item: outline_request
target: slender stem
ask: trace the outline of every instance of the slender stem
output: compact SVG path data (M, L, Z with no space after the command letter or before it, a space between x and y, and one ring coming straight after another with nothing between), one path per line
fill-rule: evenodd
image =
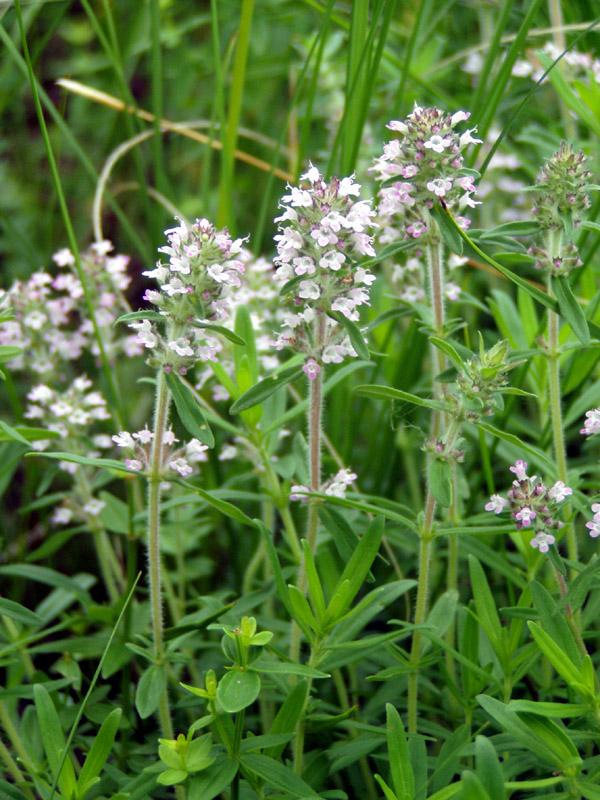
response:
M423 525L420 536L419 561L417 595L414 620L416 626L423 624L426 618L428 603L430 566L433 546L432 528L436 502L429 490L427 497ZM416 629L413 633L411 652L411 671L408 678L408 733L417 733L418 668L420 653L421 633Z
M309 379L309 400L308 419L309 449L309 477L310 487L314 492L319 492L321 481L321 444L322 438L321 423L323 399L323 377L324 369L322 368L313 379ZM310 548L310 552L314 554L318 527L318 506L309 500L306 538ZM319 353L324 340L326 321L324 314L320 314L315 320L314 335L314 350ZM301 630L294 619L292 623L290 650L290 657L293 662L298 660L300 650ZM302 555L297 580L297 587L303 594L306 590L307 584L306 565L304 555Z
M553 445L558 479L567 484L567 463L562 421L560 385L560 371L559 360L560 356L559 339L559 316L548 309L547 319L548 327L548 370L551 420L553 439ZM568 522L565 530L569 560L578 561L578 547L573 524ZM550 231L548 235L548 254L552 260L560 252L561 244L561 233ZM570 511L570 506L566 505L564 513L568 518ZM551 280L548 274L548 290L551 294ZM576 577L576 573L572 573L571 578Z
M430 298L434 316L434 329L437 336L443 339L444 319L444 295L443 291L444 281L443 263L442 259L443 251L441 243L437 242L430 242L426 248ZM432 374L433 382L433 395L436 400L443 400L443 386L440 382L435 380L437 374L446 368L446 358L443 352L432 346L433 352ZM442 412L435 410L432 419L432 436L437 438L440 434L442 427Z
M160 529L160 508L162 473L163 440L168 418L170 397L163 372L159 371L157 378L155 408L154 431L150 461L150 473L148 479L149 486L148 495L148 554L149 562L151 606L154 646L154 654L157 659L161 658L163 654L163 630L161 584Z
M169 414L170 394L167 387L164 373L161 369L157 374L155 405L154 432L150 461L150 473L148 477L148 550L150 589L150 599L155 661L160 664L164 656L164 643L161 586L160 523L160 507L162 474L163 442ZM174 739L170 713L167 684L165 683L159 706L159 713L163 735L167 739Z

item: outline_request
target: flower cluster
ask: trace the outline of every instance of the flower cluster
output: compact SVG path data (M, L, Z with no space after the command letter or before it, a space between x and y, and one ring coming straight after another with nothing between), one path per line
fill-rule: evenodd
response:
M181 477L186 477L194 472L193 464L207 460L206 450L209 448L194 438L180 448L174 446L179 442L172 430L164 432L163 441L163 451L161 455L162 472L166 474L169 469L178 473ZM137 472L145 472L149 469L154 433L146 427L144 429L133 433L124 431L112 436L112 440L120 447L130 451L133 458L125 458L125 464L128 468Z
M353 473L348 469L341 469L320 487L320 492L334 497L343 498L348 487L357 479L357 475ZM303 485L293 485L289 496L291 500L299 500L305 503L310 499L308 495L311 493L311 489ZM296 494L299 492L303 494Z
M528 528L533 532L534 536L530 541L531 546L539 549L542 553L548 552L549 546L555 542L555 538L551 531L560 529L564 524L555 517L558 504L574 492L561 481L557 481L549 490L536 476L527 476L527 463L519 459L509 468L516 476L506 498L497 494L491 496L490 501L485 506L485 510L499 514L508 506L518 529Z
M586 523L586 527L589 529L589 533L592 538L597 538L600 534L600 503L595 503L591 505L591 510L593 513L593 520Z
M276 236L277 250L275 279L283 284L282 293L291 309L283 319L284 328L275 343L278 350L287 347L306 354L305 372L311 377L316 377L323 363L340 363L346 355L356 355L343 329L337 322L326 317L328 312L339 312L352 321L359 320L358 307L369 302L369 287L376 278L368 270L354 263L361 256L375 256L369 231L373 226L374 212L368 201L357 201L360 191L352 176L341 179L333 178L327 183L313 165L301 178L305 186L290 187L290 194L283 197L280 206L285 211L277 220L280 233Z
M483 415L489 416L503 408L502 391L507 389L508 385L507 373L521 362L508 361L509 345L508 340L499 341L490 349L484 350L481 337L479 354L463 363L462 369L458 370L456 381L459 397L457 401L462 407L466 413L467 418L474 421Z
M429 210L441 200L455 214L465 208L473 208L479 203L472 198L475 191L474 178L477 174L463 168L463 152L470 144L482 142L472 136L474 129L459 133L454 130L457 124L468 119L471 114L461 111L448 116L436 108L422 108L415 104L413 112L405 121L393 120L386 126L401 137L393 139L384 146L383 155L376 160L372 170L385 185L380 191L378 213L385 223L402 227L398 238L426 241L439 239L438 227L433 225ZM469 226L469 219L457 215L457 223L465 229Z
M584 423L584 427L580 429L580 433L589 436L593 435L600 432L600 408L595 408L587 411L585 415L586 419Z
M20 347L28 356L21 355L9 363L12 369L31 369L38 375L49 375L56 372L63 362L77 360L86 349L98 356L98 348L92 323L83 309L84 289L75 271L75 258L67 248L56 252L53 259L60 272L54 275L44 270L37 271L25 282L16 280L7 292L0 294L0 308L10 305L15 318L0 325L0 344ZM126 273L129 258L122 255L109 256L113 244L105 241L94 244L81 255L82 268L87 277L87 287L94 305L96 322L101 331L105 352L112 359L120 350L131 356L139 354L141 349L133 336L115 338L113 323L119 311L129 310L122 293L128 287L130 279Z
M110 448L112 444L110 437L102 433L93 433L92 427L96 422L110 419L105 400L99 392L92 389L92 380L83 375L77 378L65 389L56 390L45 384L36 384L27 396L29 403L24 416L38 425L58 435L59 439L42 439L32 442L32 449L45 452L56 441L60 450L67 450L73 454L93 458L99 457L101 451ZM61 460L58 464L60 469L76 478L71 491L55 509L51 519L54 524L65 525L74 520L81 521L95 528L99 525L95 520L105 506L104 501L93 497L89 488L92 483L93 468L74 462Z
M425 299L424 281L425 265L422 258L423 254L421 250L417 249L401 264L396 263L391 266L390 279L393 285L398 288L400 299L407 303L415 303ZM444 281L443 292L447 300L452 301L458 300L461 290L460 286L456 283L451 281ZM447 265L451 270L467 262L467 257L450 254L447 260ZM378 238L381 245L395 241L398 237L398 232L389 228Z
M238 257L244 240L240 239L232 241L226 229L219 231L206 219L198 219L190 226L180 220L179 226L165 231L169 243L158 251L168 256L168 264L158 262L155 268L142 274L157 280L160 290L148 289L143 298L155 305L167 323L166 336L161 335L156 326L148 318L128 323L137 332L138 342L151 352L151 365L173 369L183 374L198 361L216 361L216 355L221 347L219 340L210 333L211 322L228 318L230 309L229 298L234 288L241 287L244 265Z
M84 375L75 379L67 389L56 390L45 384L35 385L26 397L30 402L24 415L28 419L54 433L58 433L62 441L61 448L65 447L64 439L71 439L68 446L71 450L88 435L88 429L95 421L109 419L110 415L106 408L106 401L98 391L89 391L93 383ZM110 441L106 435L100 434L90 439L93 446L102 448L110 447ZM43 439L31 443L34 449L40 451L48 449L52 440ZM60 462L62 467L73 474L77 469L78 465L74 463L64 464ZM96 456L98 452L87 447L80 454Z
M544 165L537 179L535 192L536 203L532 211L541 227L550 230L562 230L565 226L565 217L570 215L574 228L580 222L584 211L590 207L588 192L591 174L585 165L589 160L581 151L575 154L571 145L563 141L560 148Z

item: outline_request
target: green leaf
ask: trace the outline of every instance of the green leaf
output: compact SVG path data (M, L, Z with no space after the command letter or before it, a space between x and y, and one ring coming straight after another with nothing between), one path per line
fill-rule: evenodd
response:
M0 422L0 426L3 432L0 435L0 442L17 441L28 444L33 441L52 439L57 439L61 437L58 432L49 430L44 428L17 426L12 427L4 423Z
M303 593L295 586L290 584L288 587L289 598L294 612L293 616L297 621L318 634L321 634L321 627L314 616L307 600Z
M65 452L35 452L26 453L26 457L38 457L47 458L81 464L100 468L111 469L131 474L138 475L137 471L129 469L123 462L112 459L98 458L87 457Z
M531 634L539 648L548 659L557 672L566 682L571 687L581 683L581 671L568 657L564 651L543 629L539 624L530 621L527 623Z
M151 321L162 322L166 322L166 317L159 312L151 310L141 310L134 312L130 312L120 316L114 321L113 326L119 323L147 319Z
M205 329L212 334L216 333L232 342L233 343L239 346L245 346L246 342L243 338L226 327L212 323L202 322L197 320L191 323L193 326L201 329Z
M493 597L485 573L478 560L470 554L468 558L471 583L478 618L489 640L497 654L501 654L501 644L503 640L502 627Z
M529 583L535 607L539 614L541 624L544 630L564 652L568 660L577 666L581 664L581 656L579 652L572 633L558 605L545 587L536 581Z
M457 351L449 341L435 336L430 336L429 339L432 344L450 358L461 371L464 367L464 362Z
M0 575L5 575L27 579L63 589L77 597L85 607L91 603L91 598L86 589L81 586L78 582L52 569L35 565L24 564L0 565Z
M523 700L512 700L508 705L509 710L516 712L526 712L556 719L567 718L574 718L589 713L590 709L589 705L582 704L551 702L542 702Z
M350 560L346 565L340 577L336 588L341 586L346 581L350 582L346 601L346 607L350 604L360 589L378 552L384 532L385 523L383 517L377 517L370 524L367 530L361 538L359 543Z
M13 359L20 355L23 351L23 348L17 346L5 345L0 345L0 362L4 363ZM1 322L6 321L4 320L0 320Z
M504 778L499 760L493 744L487 737L479 735L475 740L475 758L476 774L483 786L486 787L490 800L505 800Z
M553 291L559 306L559 313L569 325L579 340L585 345L589 344L590 338L588 323L582 308L575 297L573 293L567 276L556 277L552 275L551 282Z
M109 531L125 535L130 534L129 521L129 508L127 504L107 491L103 491L98 494L100 500L105 504L99 515L103 525Z
M181 768L179 769L168 769L159 774L157 778L157 783L161 785L175 785L180 783L188 777L188 771Z
M532 720L551 722L541 717L530 716L525 719L515 713L497 699L484 695L478 695L477 699L486 712L491 716L516 739L526 746L530 751L556 768L561 769L571 759L569 746L565 749L564 739L561 737L556 741L552 735L546 736L541 736L537 724L530 724ZM563 736L570 742L564 733Z
M305 680L300 680L292 689L280 707L270 729L270 734L293 734L296 729L297 723L304 711L308 690L308 682ZM265 750L264 754L276 760L279 760L286 745L282 743L271 747Z
M264 780L270 785L297 798L318 798L319 796L312 787L294 773L292 769L285 766L280 762L261 754L248 754L242 756L240 760L243 766L253 772Z
M498 235L509 236L535 236L541 229L540 224L532 220L523 220L504 223L492 229L488 229L480 235L480 239L493 238Z
M448 410L447 406L442 402L430 399L422 398L418 396L395 388L385 386L368 384L358 386L353 390L359 395L383 399L401 400L417 405L444 411Z
M328 316L338 322L346 330L351 344L360 359L367 361L369 360L369 351L360 328L353 321L349 319L343 314L339 312L327 311Z
M260 693L261 683L260 676L255 672L237 668L227 672L219 682L217 690L217 699L225 711L229 713L236 713L250 706L256 699Z
M477 427L494 436L516 446L523 452L525 452L535 459L537 464L541 467L550 475L555 475L556 471L556 467L550 458L538 448L523 441L518 437L512 434L497 428L487 423L478 422Z
M252 663L250 669L267 674L292 674L319 679L331 677L328 673L316 669L307 665L290 662L281 662L271 661L260 658Z
M385 782L379 774L375 774L374 777L384 793L386 800L398 800L397 796Z
M452 505L453 495L452 472L452 466L449 462L434 458L431 462L428 471L429 487L434 498L442 507L449 507Z
M212 800L223 792L231 783L237 773L239 764L237 760L228 758L224 760L216 761L209 767L202 771L200 775L196 776L191 780L188 795L188 800Z
M334 544L342 561L347 562L351 557L359 542L359 537L343 515L335 509L324 506L320 506L318 509L319 518L332 536ZM372 582L375 580L371 571L367 577L367 581Z
M453 220L450 216L443 201L440 201L440 205L436 205L430 209L430 213L435 220L444 240L445 243L449 250L460 256L463 252L463 242L462 238L455 228L459 227L452 224Z
M66 798L70 798L76 793L76 780L73 766L70 760L65 759L61 769L61 760L66 748L66 744L60 720L51 698L44 686L40 684L34 684L34 702L44 749L52 775L55 779L59 769L58 784L61 794Z
M252 383L255 384L258 380L258 359L255 340L255 333L249 309L246 305L240 305L236 311L235 320L235 330L238 337L242 340L234 350L235 371L237 373L240 367L243 356L246 356L246 362L248 366ZM238 346L244 343L244 347Z
M214 447L215 441L211 430L191 389L173 373L165 373L167 385L175 403L180 420L188 432L210 448Z
M135 705L139 715L143 719L147 718L158 709L163 692L166 691L166 677L164 667L154 664L145 670L140 679L137 686L135 698Z
M461 777L462 793L462 798L465 800L491 800L490 796L477 776L469 770L464 770Z
M396 709L388 702L386 708L386 731L390 768L393 787L398 800L414 800L414 776L410 760L407 739L401 718Z
M87 755L77 782L77 793L82 798L99 776L111 752L122 714L121 708L116 708L106 717L101 726Z
M14 601L0 597L0 613L25 625L37 627L44 624L44 620L35 613L18 603Z
M302 541L308 585L308 589L317 620L321 623L325 614L325 601L323 591L309 543L305 538Z
M245 525L256 527L256 521L254 521L234 505L225 500L220 499L213 491L206 491L200 487L187 481L177 478L171 478L172 481L176 482L197 494L208 504L214 507L224 515L229 517Z
M241 395L232 405L229 410L229 414L236 414L248 409L260 403L280 388L300 378L303 374L302 368L297 366L294 366L283 369L276 375L269 376L253 386Z

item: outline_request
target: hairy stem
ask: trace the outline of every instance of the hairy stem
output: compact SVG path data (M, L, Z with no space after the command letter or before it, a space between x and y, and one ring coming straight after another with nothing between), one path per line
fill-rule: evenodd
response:
M423 524L420 535L417 596L414 620L416 626L423 624L426 618L428 605L430 566L433 547L432 529L436 502L429 490L427 497ZM420 655L421 635L420 630L414 630L411 649L411 670L408 680L408 733L416 733L417 729L418 673L418 664Z
M552 428L554 454L556 463L558 479L567 485L567 463L562 421L559 360L560 356L559 339L559 316L548 309L547 317L548 329L548 370L551 424ZM578 561L578 547L574 529L572 523L568 522L565 531L569 560ZM551 231L548 234L548 254L552 260L560 251L562 234ZM564 512L567 519L570 514L570 506L564 505ZM548 280L548 292L552 294L550 274ZM575 572L571 577L577 577Z

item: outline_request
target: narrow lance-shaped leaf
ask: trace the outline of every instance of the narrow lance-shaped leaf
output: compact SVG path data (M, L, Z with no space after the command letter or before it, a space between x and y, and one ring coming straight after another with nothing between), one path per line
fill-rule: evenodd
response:
M104 720L87 755L77 782L77 791L79 796L83 797L90 787L99 781L99 776L110 754L118 728L122 713L120 708L115 708Z
M378 399L386 399L406 401L416 405L446 411L448 410L447 406L442 402L427 398L423 398L401 390L386 386L373 384L367 384L356 387L354 391L359 395L371 397Z
M559 277L553 276L551 280L552 288L560 309L560 314L569 325L579 340L585 345L589 344L590 338L588 323L583 310L574 295L567 276L563 276Z
M414 796L414 776L409 756L408 745L402 720L396 709L389 702L386 706L386 730L390 767L392 782L395 794L398 800L412 800Z
M231 406L229 412L231 414L236 414L248 409L260 403L280 388L300 378L303 374L302 368L297 365L284 369L276 375L269 376L253 386L241 395Z
M76 790L76 780L73 766L70 760L65 760L62 764L62 757L66 748L66 744L60 720L51 698L44 686L40 684L34 684L34 701L45 753L54 778L60 769L57 782L62 795L67 798L72 797Z
M335 320L344 327L348 335L351 344L359 357L365 361L369 361L369 351L360 328L351 320L339 312L328 311L328 316Z
M431 462L428 470L429 486L431 492L435 500L442 506L447 508L452 505L453 492L452 477L452 467L449 462L434 458Z
M209 447L214 447L215 441L211 430L201 410L198 402L190 388L170 371L166 376L167 385L175 403L181 422L189 433Z
M449 250L460 256L463 251L463 241L461 235L456 229L459 226L453 226L450 221L449 215L445 211L445 205L441 206L436 205L430 211L437 224L445 243Z

